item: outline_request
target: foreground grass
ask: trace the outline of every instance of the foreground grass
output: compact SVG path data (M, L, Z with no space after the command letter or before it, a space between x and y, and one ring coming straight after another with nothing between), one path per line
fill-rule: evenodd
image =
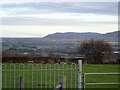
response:
M11 65L10 67L10 64L5 64L6 66L6 68L3 64L2 83L3 88L11 88L16 87L14 88L19 88L20 84L20 77L22 77L23 85L24 88L53 88L60 82L61 78L63 75L66 76L66 81L67 79L66 86L68 88L77 88L78 86L78 66L72 65L56 65L55 69L54 68L55 65L51 64L52 65L47 65L43 64L42 66L38 64L32 64L34 65L28 64L24 64L24 68L22 64L21 65L19 64ZM118 72L118 65L116 64L87 64L82 66L82 73L101 73L106 72L104 73L114 72ZM85 82L118 82L118 75L88 75L86 78ZM87 85L84 87L89 88L116 88L119 86L117 85ZM7 71L4 71L5 67ZM62 70L64 68L67 70Z
M100 64L96 65L92 64L94 65L83 65L83 73L110 73L119 72L118 69L119 65L109 64ZM87 76L85 81L88 82L100 83L113 82L119 82L119 79L120 75L89 75ZM118 85L106 85L102 84L104 85L90 85L84 86L87 88L118 88Z

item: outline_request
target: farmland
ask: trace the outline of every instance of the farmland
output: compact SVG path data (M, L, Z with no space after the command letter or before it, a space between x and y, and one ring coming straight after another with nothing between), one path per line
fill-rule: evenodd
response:
M2 84L3 88L19 88L20 86L20 77L22 80L23 86L21 87L28 88L52 88L52 89L57 85L58 85L61 80L61 77L65 76L66 78L66 88L78 88L78 65L72 65L72 67L71 67L70 63L77 63L77 60L82 56L78 51L78 47L80 44L82 40L80 39L59 39L39 38L12 38L5 38L3 39L2 58L3 67L2 76ZM111 41L112 42L107 41L113 46L113 51L114 59L111 58L113 62L105 62L108 64L102 63L104 64L96 64L90 63L92 64L86 64L84 55L82 58L83 62L82 70L82 74L87 73L111 73L118 72L118 64L117 60L119 60L119 56L118 58L119 53L115 54L114 51L115 51L119 52L118 47L119 47L118 43ZM118 75L87 75L86 78L85 82L92 83L118 82ZM117 85L86 85L85 88L116 88L119 86ZM67 65L65 64L64 66L61 64L65 63L69 64ZM15 63L11 65L10 63ZM20 63L24 63L25 64L20 64ZM59 63L60 64L55 64L55 63ZM29 63L34 63L32 64ZM115 64L112 63L117 63Z
M29 56L33 55L39 57L37 56L45 57L49 56L56 57L65 57L69 56L73 57L77 56L78 52L78 47L82 41L81 39L52 39L46 38L48 39L42 38L3 38L2 47L3 56L8 56L10 55L14 56L15 54L21 56ZM114 49L114 51L116 51L120 48L118 48L119 46L117 42L109 42L112 46Z
M78 86L78 69L77 71L78 66L73 64L71 69L71 65L64 65L64 68L67 70L62 71L63 65L59 64L56 65L56 72L54 68L55 65L53 64L42 64L42 68L41 70L41 65L35 64L24 64L24 68L23 69L23 64L19 65L21 64L15 64L15 70L13 65L12 64L10 69L10 64L7 63L6 66L6 72L4 71L5 67L4 65L3 65L2 82L2 84L4 88L6 84L6 88L13 88L15 86L16 88L19 87L19 78L22 77L23 77L24 88L54 88L55 84L56 86L60 80L60 77L64 74L67 78L66 87L69 88L77 88ZM103 72L107 73L114 72L118 72L118 65L116 64L83 64L82 69L82 73L103 73ZM120 76L116 75L90 75L86 77L86 82L118 82L118 77L120 77ZM88 88L116 88L119 86L117 85L89 85L84 87ZM61 70L58 69L60 68ZM20 65L20 69L19 66ZM6 74L6 78L5 76ZM6 83L5 81L6 79Z

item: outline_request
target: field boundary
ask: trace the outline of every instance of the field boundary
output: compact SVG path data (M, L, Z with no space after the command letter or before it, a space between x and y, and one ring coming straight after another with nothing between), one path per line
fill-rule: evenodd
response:
M78 75L78 64L73 63L69 65L65 63L63 64L59 64L57 63L53 65L51 64L37 64L36 66L33 64L27 64L29 65L21 64L9 64L11 65L2 64L2 84L3 82L2 88L55 88L59 83L60 85L60 83L62 79L60 78L65 77L66 77L66 86L64 87L69 88L78 88L78 76L79 76L79 80L82 80L81 77L81 76ZM79 71L79 74L82 75L81 73L83 72ZM80 68L83 66L80 66L79 69L79 70L83 70L81 69ZM81 84L82 81L80 81ZM80 65L81 63L82 63L81 61ZM79 87L81 87L80 85Z
M112 73L84 73L83 76L83 86L84 90L85 90L85 86L88 85L119 85L120 83L120 82L86 82L86 76L91 75L120 75L120 73L118 72L114 72Z
M60 86L61 88L62 85L67 88L75 88L79 90L86 89L86 85L105 85L120 84L120 82L116 81L117 82L98 82L100 81L93 83L95 82L86 82L87 76L92 75L120 75L120 73L118 72L98 73L82 73L82 61L79 61L78 64L72 63L74 64L70 64L70 65L66 63L62 64L57 64L59 63L53 64L2 64L2 88L54 88L58 86ZM62 82L65 82L65 84L64 86ZM62 78L64 77L65 79Z

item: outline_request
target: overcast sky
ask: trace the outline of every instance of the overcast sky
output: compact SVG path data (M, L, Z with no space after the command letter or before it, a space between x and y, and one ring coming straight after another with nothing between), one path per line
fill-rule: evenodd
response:
M57 32L92 32L105 33L115 31L119 30L118 29L118 3L116 2L38 2L41 0L29 0L29 2L26 0L3 0L1 4L0 5L2 6L0 9L0 15L3 15L0 18L2 22L0 26L2 29L2 37L42 37L48 34L54 33Z

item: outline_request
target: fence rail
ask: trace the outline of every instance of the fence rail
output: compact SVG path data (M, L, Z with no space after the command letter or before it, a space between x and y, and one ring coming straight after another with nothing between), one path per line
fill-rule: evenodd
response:
M61 87L70 88L78 88L78 90L81 90L82 88L86 88L86 85L113 85L120 84L120 82L86 82L87 77L90 75L120 75L120 73L101 73L86 73L82 74L82 61L79 61L78 64L74 64L74 63L70 65L66 64L57 64L59 63L53 64L2 64L2 88L36 88L50 88L57 89ZM61 78L65 77L65 79L64 80ZM93 79L95 78L93 77L92 77ZM63 84L64 82L65 84L65 85ZM83 75L83 78L82 77ZM82 81L83 80L83 83Z
M61 80L60 80L62 76L66 76L66 88L77 88L78 86L78 65L73 63L73 64L70 65L66 64L60 64L56 63L58 64L3 64L2 67L2 87L5 88L53 88L57 86Z
M85 89L86 85L116 85L120 84L120 82L86 82L86 77L89 75L120 75L120 73L116 72L112 72L114 73L84 73L84 78L83 83L84 81L83 86ZM93 78L94 78L94 77L93 76ZM102 79L102 78L101 77L101 79Z

